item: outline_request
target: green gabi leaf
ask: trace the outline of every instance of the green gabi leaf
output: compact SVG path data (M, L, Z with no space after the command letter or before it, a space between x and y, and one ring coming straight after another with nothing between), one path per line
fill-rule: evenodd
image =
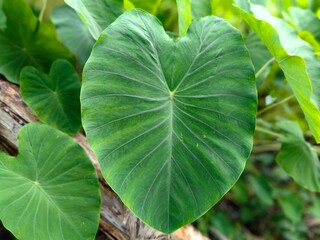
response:
M73 134L79 130L81 125L80 102L80 80L72 65L67 60L58 60L53 63L50 72L50 74L48 75L31 66L24 68L21 73L21 78L20 82L21 86L21 93L24 100L37 115L40 120L65 132Z
M100 204L100 196L98 180L94 169L85 151L68 136L48 126L32 123L23 127L19 133L19 153L18 157L12 157L0 152L0 219L6 228L12 232L17 239L32 240L55 239L67 240L72 239L94 239L99 224Z
M3 31L6 27L6 16L2 9L3 4L3 0L0 0L0 31Z
M123 0L98 0L94 1L90 0L65 0L66 3L71 7L76 10L82 20L88 28L90 32L94 39L97 39L102 31L110 24L119 16L123 13Z
M256 84L258 88L263 82L263 81L267 76L271 70L272 64L267 64L271 62L273 58L273 57L269 51L259 38L254 32L251 32L245 39L245 43L248 49L255 69L256 75Z
M39 22L37 18L33 14L31 8L22 0L3 0L2 9L0 12L0 16L2 11L6 16L6 28L4 29L0 25L0 74L2 74L10 81L14 83L19 83L19 76L20 72L24 66L30 65L41 68L45 71L49 69L52 62L57 58L71 59L71 55L63 45L57 40L55 32L47 26Z
M250 4L252 14L242 9L238 8L246 22L258 35L278 62L285 75L285 76L293 91L293 92L303 111L310 128L317 142L320 142L320 80L320 61L316 56L311 46L299 38L295 31L287 23L280 19L273 17L269 13L264 7L252 4Z
M191 6L190 0L176 0L177 4L178 13L179 31L180 36L185 36L190 25L192 21L192 17Z
M303 134L298 124L294 122L288 121L283 121L278 124L279 128L285 132L285 136L279 139L282 143L281 149L279 153L276 158L276 162L300 185L309 190L314 191L320 191L320 165L317 154L312 148L310 144L304 140Z
M299 7L291 7L289 10L290 16L296 28L301 31L307 31L313 34L319 43L320 41L320 20L311 10L298 8Z
M167 35L160 23L154 16L138 10L134 10L125 13L104 31L94 47L93 52L85 66L83 75L84 80L81 92L82 118L89 142L99 161L103 175L110 185L132 211L147 224L165 233L169 233L201 216L219 200L232 186L241 174L251 150L256 110L256 92L253 67L249 55L239 32L222 19L214 17L203 18L190 26L187 36L174 40Z
M81 64L85 64L91 52L94 42L95 42L88 30L76 13L73 9L67 6L61 6L53 10L51 19L55 25L60 38L65 46L74 54Z
M206 16L211 15L211 0L200 0L202 1L196 0L189 0L191 1L191 5L192 17L196 19L201 17L205 17Z

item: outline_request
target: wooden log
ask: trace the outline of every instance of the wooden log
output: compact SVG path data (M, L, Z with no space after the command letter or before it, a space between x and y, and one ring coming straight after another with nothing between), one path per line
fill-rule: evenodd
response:
M98 163L86 140L85 136L81 134L77 134L74 138L87 152L97 172L99 178L102 200L101 215L99 227L99 231L96 238L101 240L110 239L124 240L135 239L156 239L160 240L164 239L181 240L209 240L202 235L191 225L185 226L174 233L170 235L166 235L155 230L142 223L139 219L132 214L119 198L106 183L102 177ZM17 155L17 137L19 129L24 125L30 122L38 121L36 117L23 101L20 95L19 87L6 81L0 77L0 150L7 152L8 154Z

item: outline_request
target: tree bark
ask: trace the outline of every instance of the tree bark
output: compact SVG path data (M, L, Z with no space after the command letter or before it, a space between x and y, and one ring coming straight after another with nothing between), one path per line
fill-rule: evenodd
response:
M86 140L85 136L81 134L77 134L74 138L87 152L97 172L99 178L102 200L101 215L100 219L99 230L96 239L100 240L111 239L127 240L132 239L153 239L192 240L209 240L202 235L191 225L185 226L174 233L170 235L166 235L155 230L147 226L131 213L107 184L102 177L98 163ZM10 83L0 77L0 150L4 151L11 155L17 155L17 137L19 129L24 125L30 122L38 121L36 117L32 112L25 104L21 98L18 86Z

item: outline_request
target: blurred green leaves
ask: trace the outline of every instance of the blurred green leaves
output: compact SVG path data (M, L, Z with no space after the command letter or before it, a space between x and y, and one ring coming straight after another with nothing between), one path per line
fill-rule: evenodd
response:
M37 17L33 13L30 7L26 4L24 0L1 0L0 7L2 2L2 7L0 11L0 74L4 75L6 79L14 83L19 83L19 74L23 67L31 65L44 71L48 71L52 62L57 59L62 58L67 59L71 59L71 55L67 49L57 40L54 29L51 28L38 21Z

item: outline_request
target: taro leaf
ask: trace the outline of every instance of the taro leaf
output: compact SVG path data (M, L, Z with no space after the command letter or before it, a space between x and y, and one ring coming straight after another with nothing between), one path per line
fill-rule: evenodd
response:
M256 77L256 83L257 87L261 86L262 83L269 73L271 69L272 65L270 62L270 59L272 62L273 57L269 51L259 38L254 32L251 32L245 39L245 43L249 51L255 70L256 74L260 75ZM263 71L260 73L261 69Z
M19 83L19 76L20 72L24 66L30 65L41 68L46 71L50 68L51 63L57 58L71 59L71 56L67 49L57 40L54 30L39 22L37 18L33 14L31 8L22 0L3 0L2 10L6 16L6 29L0 29L0 74L2 74L10 81L14 83Z
M177 0L178 17L179 27L179 32L180 36L185 36L189 27L192 21L192 17L191 6L190 0Z
M320 105L320 61L316 56L311 46L307 43L299 38L295 30L282 20L274 17L263 7L258 5L250 4L252 14L240 8L238 8L245 20L261 39L278 62L285 76L293 91L293 92L303 111L310 128L317 142L320 142L320 113L319 109Z
M120 15L122 14L123 10L123 0L94 0L96 1L88 0L65 0L66 3L71 7L76 10L82 20L88 28L90 32L94 39L97 39L102 31L110 24Z
M2 9L3 1L4 0L0 0L0 30L3 31L6 27L6 16Z
M41 121L42 121L65 132L73 134L79 130L81 124L80 103L79 97L80 95L80 81L73 67L68 61L62 60L58 60L53 63L50 72L50 74L48 75L31 66L24 68L21 73L21 93L24 100L37 115Z
M301 31L307 31L313 34L319 43L320 41L320 20L311 10L298 8L299 7L291 7L289 10L290 16L296 28Z
M196 0L189 0L191 1L191 5L192 17L196 19L197 18L204 17L210 15L211 15L211 0L200 0L202 1Z
M285 132L285 136L279 139L282 143L281 149L279 153L276 158L276 162L300 185L309 190L314 191L320 191L320 165L319 160L316 153L313 149L309 143L304 140L303 134L298 124L294 122L290 121L283 121L278 124L279 128Z
M12 157L0 152L0 219L6 228L14 234L16 238L28 240L59 239L94 239L99 224L100 202L100 195L97 177L94 169L84 150L68 136L48 126L32 123L23 127L19 133L19 153L17 157Z
M104 177L125 203L136 215L149 225L165 233L169 233L201 216L219 200L233 185L243 170L252 146L252 137L255 123L256 103L256 92L253 69L249 56L239 32L223 20L215 17L207 17L195 22L190 26L187 36L174 40L167 35L157 19L149 14L135 9L125 13L104 31L94 47L93 52L84 68L84 80L81 92L82 118L89 142L97 157Z
M285 216L289 219L295 224L299 224L302 220L303 213L304 209L304 207L302 199L298 196L296 192L291 192L287 190L283 191L283 188L280 195L277 198L280 205L283 211Z
M60 38L65 46L73 53L81 64L85 64L91 52L94 42L93 38L86 27L73 9L67 6L61 6L53 10L51 19L55 25Z

